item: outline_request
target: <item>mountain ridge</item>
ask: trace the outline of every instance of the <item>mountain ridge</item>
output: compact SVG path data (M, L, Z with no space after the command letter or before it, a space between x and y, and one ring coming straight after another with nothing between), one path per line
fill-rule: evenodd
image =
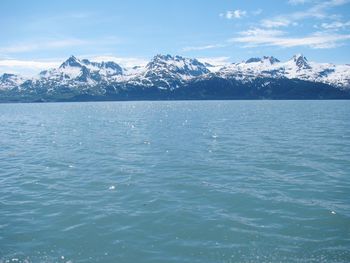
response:
M21 101L53 101L78 100L83 97L93 100L146 99L186 99L186 91L190 99L233 99L237 98L268 99L302 99L306 98L325 99L346 99L350 97L350 65L336 65L329 63L321 63L311 62L302 54L293 55L290 60L283 62L272 56L255 57L239 63L234 63L220 67L212 65L195 58L157 54L144 66L136 66L131 69L122 67L118 63L111 61L96 62L85 59L80 59L72 55L57 68L42 71L36 77L26 78L13 74L6 73L0 76L0 102ZM304 90L296 87L297 82Z

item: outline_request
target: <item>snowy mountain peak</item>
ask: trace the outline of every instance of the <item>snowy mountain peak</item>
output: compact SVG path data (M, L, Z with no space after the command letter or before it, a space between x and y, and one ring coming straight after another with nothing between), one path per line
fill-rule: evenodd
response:
M107 61L109 62L104 62L100 63L100 67L102 68L109 69L116 71L118 74L122 74L123 72L123 70L121 66L116 63L112 61Z
M159 61L163 60L166 61L170 60L174 60L174 57L169 54L163 55L165 54L156 54L158 55L154 56L153 61Z
M74 56L70 56L69 58L60 65L60 67L55 69L42 71L39 75L39 79L45 80L46 83L59 83L71 86L78 86L82 83L86 83L90 85L94 85L99 82L107 82L111 81L111 77L123 74L123 70L117 63L109 61L110 62L94 62L87 59L79 59Z
M23 83L24 81L24 79L19 76L15 74L4 73L3 75L0 75L0 90L9 89L19 85Z
M278 59L272 56L263 56L262 58L256 57L248 59L245 63L249 64L250 63L258 63L256 62L264 63L268 63L272 65L273 64L280 62Z
M177 61L183 61L186 59L180 56L173 56L169 54L165 55L161 54L157 54L157 55L153 57L153 58L147 65L147 67L151 67L157 65L164 65L171 64Z
M132 82L149 86L157 86L163 89L171 89L176 88L188 81L194 78L205 74L210 72L208 68L204 64L200 62L196 59L188 58L183 57L178 55L174 56L168 54L166 55L158 54L152 58L152 59L140 73L141 74L134 77L132 77Z
M69 57L66 61L61 64L60 68L65 68L69 66L72 67L80 67L82 66L80 62L76 57L72 55L72 56Z
M277 63L281 61L276 58L272 56L264 56L263 59L264 61L268 61L271 65Z
M294 55L293 55L292 59L293 57L293 60L303 59L307 61L307 59L302 53L298 53Z
M94 62L90 61L87 59L83 59L82 58L81 63L88 68L93 71L100 71L104 73L106 74L104 75L119 75L123 74L123 70L121 66L116 63L112 61L102 62Z
M198 61L197 59L185 58L181 56L162 55L158 54L147 64L146 69L149 71L157 72L161 71L164 73L169 72L186 76L198 76L202 74L209 73L209 71L204 64Z
M16 75L15 74L5 73L4 74L0 76L0 80L3 81L7 80L11 78L16 77Z
M311 67L308 62L307 58L302 55L304 54L297 54L293 56L292 59L296 66L300 69L311 69Z
M248 63L252 63L261 62L261 58L255 57L253 58L251 58L245 61L245 63L250 64Z

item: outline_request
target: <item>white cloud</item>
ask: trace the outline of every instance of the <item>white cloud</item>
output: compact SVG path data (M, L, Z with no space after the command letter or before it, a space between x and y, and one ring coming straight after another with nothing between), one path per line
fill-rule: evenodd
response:
M287 48L292 47L304 46L316 49L325 48L333 48L346 44L344 43L350 39L350 34L340 34L335 31L346 28L350 26L350 21L346 22L339 22L339 15L330 14L329 11L334 7L345 5L350 2L350 0L329 0L325 1L313 0L290 0L289 4L297 4L314 3L311 7L306 10L279 15L274 17L260 20L260 28L253 28L239 33L239 36L230 39L229 42L234 43L245 43L244 47L271 46L275 46ZM290 36L284 31L278 30L276 29L299 25L299 21L310 19L326 19L334 22L323 23L319 26L314 28L321 28L323 31L311 33L303 36Z
M326 15L318 11L312 11L311 9L305 11L288 14L277 16L271 19L263 19L261 22L262 27L271 28L286 27L292 25L296 25L298 20L303 20L309 18L316 18L320 19L326 17Z
M244 31L243 31L239 33L242 37L260 37L262 40L268 38L281 36L285 34L283 31L271 29L266 29L255 28Z
M246 43L245 47L270 46L275 46L287 48L292 47L305 46L316 49L331 48L337 47L342 45L345 41L350 39L350 34L330 34L323 32L317 32L313 34L307 36L301 37L288 37L285 32L276 30L251 29L240 33L241 36L229 39L231 42Z
M42 61L22 60L10 59L6 59L4 60L0 60L0 73L11 73L27 75L32 75L36 74L41 71L59 66L62 62L57 60L55 61Z
M181 50L185 52L191 51L194 51L205 50L219 48L227 46L223 44L208 44L210 45L195 46L191 46L185 47Z
M262 26L268 28L273 28L289 26L292 22L292 21L286 18L280 17L282 18L276 18L272 20L266 19L262 20L261 23Z
M326 23L322 23L321 26L322 28L327 29L335 29L335 30L339 29L343 29L349 27L350 27L350 21L345 22L335 21L336 22Z
M223 17L230 20L233 19L239 19L247 15L247 11L243 10L242 10L237 9L237 10L227 11L224 13L222 13L221 12L220 17Z

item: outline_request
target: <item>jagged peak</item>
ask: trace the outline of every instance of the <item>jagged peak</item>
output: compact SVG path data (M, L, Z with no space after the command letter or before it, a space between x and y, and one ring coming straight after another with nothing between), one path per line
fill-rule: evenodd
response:
M122 67L120 65L113 61L107 61L97 62L91 61L87 59L82 59L81 62L85 65L91 65L100 68L108 68L119 71L122 71Z
M91 61L87 59L79 59L72 55L65 61L61 64L59 68L54 70L53 72L62 72L67 75L74 79L78 77L79 75L84 76L88 76L94 78L98 78L97 75L101 74L108 77L115 75L122 75L124 71L122 67L116 63L112 61L102 62L97 62ZM40 76L45 77L47 76L48 71L44 71L40 73ZM81 77L79 79L83 80L85 78Z
M160 65L167 64L167 62L171 61L175 61L182 60L183 58L179 56L173 56L169 54L163 55L165 54L156 54L147 65L148 68L151 68L160 64Z
M178 55L173 55L175 56L168 54L159 54L155 55L151 61L151 62L160 61L190 61L195 63L199 62L200 63L197 59L193 58L188 58Z
M17 75L15 74L9 73L5 73L1 75L0 74L0 78L4 80L7 79L15 77L17 77Z
M293 55L292 59L295 61L299 59L303 59L307 61L307 59L302 53L298 53L294 55Z
M245 61L245 63L250 63L261 62L261 58L257 57L253 57Z
M189 76L198 76L202 74L209 73L209 71L206 66L206 65L197 60L198 59L187 58L177 55L173 56L168 54L167 55L157 54L146 66L147 70L146 75L151 74L155 71L168 72L167 75L170 72L177 74Z
M100 64L102 67L116 69L122 69L120 65L117 63L113 61L108 61L106 62L101 62Z
M166 60L164 61L173 60L176 58L169 54L158 54L154 56L151 62L153 61Z
M77 61L78 59L73 55L72 55L66 60L71 61Z
M173 62L171 61L179 62L190 63L199 66L203 66L204 68L206 63L203 63L198 60L199 59L193 58L189 58L178 55L172 56L174 55L166 54L168 55L157 54L157 55L153 57L153 59L149 62L151 63L160 61L161 62Z
M91 60L86 59L82 59L81 62L87 65L94 64L94 62L89 61Z
M81 67L82 65L81 66L81 61L78 59L73 55L71 55L66 61L61 64L60 68L64 68L68 66L75 67Z
M44 70L40 72L39 75L41 76L45 76L49 71L50 70Z
M299 69L309 69L311 68L306 57L303 54L299 53L297 54L295 54L292 58L292 60L296 65Z
M278 63L280 62L280 60L272 56L264 56L263 58L264 60L268 60L271 64Z
M204 65L207 67L214 67L214 65L207 62L204 62Z
M259 62L263 63L263 62L267 61L271 64L277 63L281 61L276 58L272 56L263 56L262 58L256 57L251 58L246 61L245 63L254 63Z

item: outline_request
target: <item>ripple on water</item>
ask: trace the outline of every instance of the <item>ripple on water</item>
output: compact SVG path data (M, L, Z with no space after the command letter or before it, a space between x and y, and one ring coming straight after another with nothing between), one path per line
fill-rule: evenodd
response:
M345 101L223 101L189 102L127 102L0 105L0 188L0 262L225 262L350 262L350 176L350 163L346 157L350 155L350 103Z

